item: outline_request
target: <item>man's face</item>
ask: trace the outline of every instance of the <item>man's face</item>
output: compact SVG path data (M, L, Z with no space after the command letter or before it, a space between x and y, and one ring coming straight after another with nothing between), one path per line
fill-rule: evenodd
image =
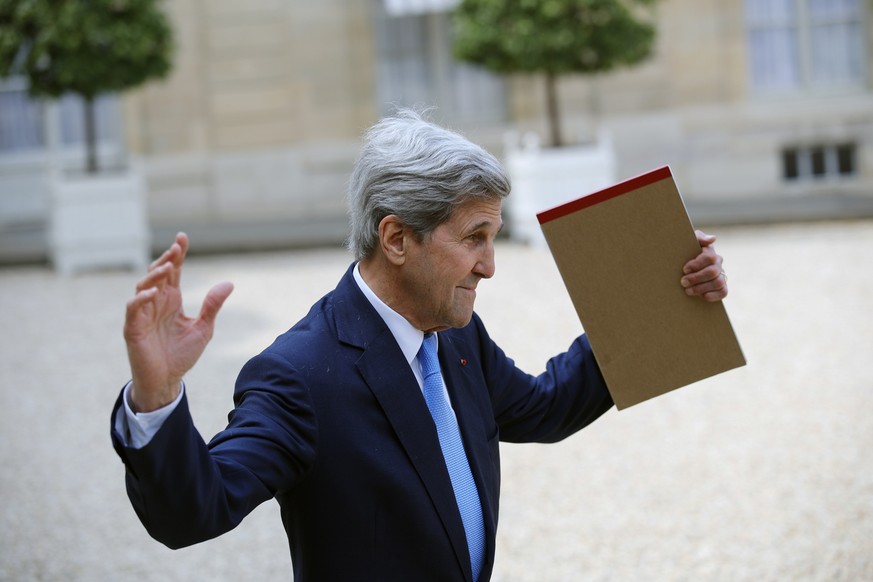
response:
M421 243L413 241L403 271L403 285L410 302L407 318L421 330L436 331L453 327L465 327L471 319L476 295L476 287L481 279L492 277L495 271L494 254L494 239L502 227L500 199L474 199L458 207L447 222L440 225Z

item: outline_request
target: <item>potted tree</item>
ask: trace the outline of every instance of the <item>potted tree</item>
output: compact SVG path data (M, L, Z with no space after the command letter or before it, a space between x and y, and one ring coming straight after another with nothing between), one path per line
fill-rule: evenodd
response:
M69 94L79 95L83 103L85 155L84 170L70 171L57 162L53 164L51 213L49 223L49 244L51 257L57 269L63 272L124 263L138 266L148 260L149 239L146 215L144 181L140 171L131 162L119 167L100 167L95 109L97 96L134 89L152 79L162 78L170 71L173 42L169 23L154 0L0 0L0 76L25 76L31 96L52 99Z
M535 218L535 212L611 184L615 179L614 149L605 135L596 143L568 148L564 136L557 88L559 79L567 75L578 74L592 76L641 62L651 54L656 30L642 10L656 0L462 0L453 15L454 49L456 57L502 74L537 74L543 77L550 149L540 148L538 139L528 137L520 147L517 141L507 144L506 162L513 179L513 194L509 200L509 226L512 237L531 242L544 242Z

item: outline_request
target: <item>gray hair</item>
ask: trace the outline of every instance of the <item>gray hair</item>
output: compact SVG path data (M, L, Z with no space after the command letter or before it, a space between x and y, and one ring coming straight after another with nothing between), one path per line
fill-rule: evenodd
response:
M471 199L482 198L504 199L510 192L510 180L504 168L495 157L459 134L431 123L414 111L402 108L393 116L383 119L369 129L364 136L364 146L351 175L348 193L350 234L346 244L358 260L372 256L378 246L378 226L384 217L394 214L422 241L450 217L456 207Z

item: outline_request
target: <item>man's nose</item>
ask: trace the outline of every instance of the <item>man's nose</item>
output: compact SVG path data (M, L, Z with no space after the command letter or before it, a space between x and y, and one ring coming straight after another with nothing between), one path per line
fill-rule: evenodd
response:
M477 263L475 270L477 274L484 278L491 278L494 274L496 269L494 247L493 243L488 243L482 253L482 255Z

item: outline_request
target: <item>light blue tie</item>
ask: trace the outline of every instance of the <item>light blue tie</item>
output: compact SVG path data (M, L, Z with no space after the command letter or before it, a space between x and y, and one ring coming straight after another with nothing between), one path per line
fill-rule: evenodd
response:
M453 488L467 538L474 580L478 580L483 565L485 545L485 537L483 516L480 499L464 448L456 418L444 395L443 384L436 348L436 336L431 333L425 335L418 357L423 375L423 390L426 402L436 426L439 440Z

